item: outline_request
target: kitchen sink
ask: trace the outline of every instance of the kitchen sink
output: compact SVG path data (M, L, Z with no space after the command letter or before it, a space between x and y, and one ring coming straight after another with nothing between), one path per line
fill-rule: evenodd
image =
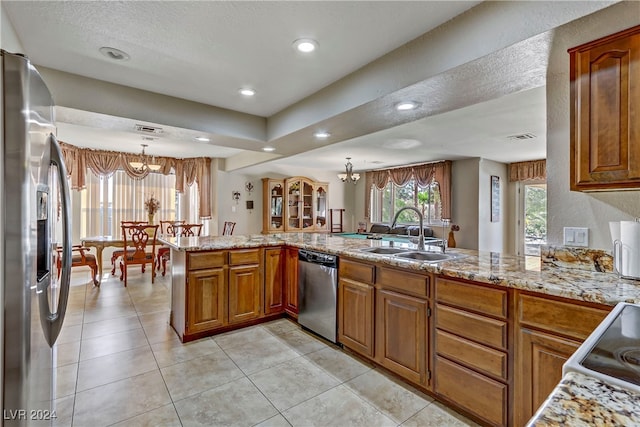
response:
M422 261L437 262L449 260L459 258L459 255L453 254L442 253L413 251L409 252L404 252L394 255L399 258L404 258Z
M408 249L397 248L389 247L375 247L371 248L365 248L360 250L363 252L367 252L377 254L387 254L387 255L403 253L404 253L410 250Z

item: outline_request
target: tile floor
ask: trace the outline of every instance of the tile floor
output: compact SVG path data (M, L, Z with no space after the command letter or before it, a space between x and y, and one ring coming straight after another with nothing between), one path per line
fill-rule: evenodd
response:
M149 276L132 267L127 289L116 277L105 276L101 288L95 288L89 282L89 274L81 269L74 270L66 320L56 345L57 425L63 426L269 426L477 426L467 419L435 402L429 397L302 330L293 322L283 319L185 344L181 343L169 325L170 278L159 276L152 287Z

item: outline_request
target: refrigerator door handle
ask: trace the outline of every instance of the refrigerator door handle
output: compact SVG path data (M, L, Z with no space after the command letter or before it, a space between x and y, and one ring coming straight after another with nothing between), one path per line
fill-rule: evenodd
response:
M70 190L67 178L67 171L64 163L60 146L55 136L50 133L49 138L50 154L51 164L56 166L60 186L62 225L62 257L60 291L58 305L56 312L52 314L50 309L47 317L50 324L49 344L53 346L59 334L62 327L66 311L69 293L72 256L71 227L70 212Z

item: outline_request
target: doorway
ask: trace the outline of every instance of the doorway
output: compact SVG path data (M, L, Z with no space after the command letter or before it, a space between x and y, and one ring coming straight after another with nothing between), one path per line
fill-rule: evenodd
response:
M527 182L521 184L519 191L521 209L522 214L518 220L520 241L519 248L519 253L528 256L540 256L540 246L546 244L547 240L547 187L546 182Z

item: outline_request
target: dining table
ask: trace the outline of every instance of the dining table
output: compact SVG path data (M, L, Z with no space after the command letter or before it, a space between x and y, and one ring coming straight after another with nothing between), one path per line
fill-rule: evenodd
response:
M107 236L93 236L91 237L85 237L80 239L83 246L88 247L92 247L96 248L96 257L98 266L99 276L99 282L100 284L103 276L103 261L102 257L103 251L106 247L115 247L124 248L124 241L121 237Z

